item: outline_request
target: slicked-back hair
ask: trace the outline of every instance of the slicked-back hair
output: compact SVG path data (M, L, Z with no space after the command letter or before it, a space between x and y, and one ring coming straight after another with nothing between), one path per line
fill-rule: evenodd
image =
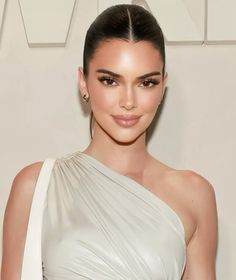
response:
M161 29L155 17L148 11L141 6L130 4L121 4L119 5L111 6L98 15L87 31L85 39L83 55L83 67L85 76L87 76L89 71L89 64L99 44L113 39L121 39L121 40L137 42L142 41L148 41L159 51L163 62L163 76L165 71L165 50L164 37Z

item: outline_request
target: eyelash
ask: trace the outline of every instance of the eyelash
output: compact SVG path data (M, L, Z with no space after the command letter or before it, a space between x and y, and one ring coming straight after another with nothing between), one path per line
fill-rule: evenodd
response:
M107 86L113 86L115 85L111 85L115 82L116 84L116 82L112 77L108 76L101 76L103 77L99 77L98 80L102 83ZM144 80L141 84L146 83L153 84L150 86L142 86L140 87L149 88L154 87L154 86L159 84L160 82L158 80L154 79L146 79L148 80ZM106 82L111 82L111 84L106 84L108 83ZM104 83L105 81L106 83Z
M146 80L145 80L141 83L150 83L148 84L152 83L152 86L148 86L145 88L149 88L154 87L154 86L159 84L159 81L155 79L148 79Z
M98 80L105 85L109 86L113 86L113 85L105 83L104 84L105 80L107 83L107 81L114 82L116 81L111 77L107 76L101 76L103 77L99 77Z

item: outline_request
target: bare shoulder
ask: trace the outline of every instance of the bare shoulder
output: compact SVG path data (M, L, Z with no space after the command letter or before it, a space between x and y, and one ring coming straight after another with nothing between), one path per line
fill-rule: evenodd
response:
M38 179L37 178L39 174L39 172L43 164L42 160L37 162L35 162L24 167L17 173L13 181L13 186L18 185L18 183L34 181Z
M44 163L39 161L26 166L21 169L16 175L13 180L6 208L6 211L5 216L10 210L10 212L15 208L18 203L24 205L24 203L31 199L34 192L37 180L38 177L43 164Z
M24 203L32 199L32 196L34 192L36 184L43 162L39 161L40 162L35 162L22 168L16 175L13 180L6 208L5 215L5 216L10 213L8 212L14 211L17 206L25 206Z
M176 184L179 184L186 192L190 192L198 196L200 200L208 197L210 196L214 196L215 194L214 189L211 183L204 177L198 173L192 170L172 170L170 173L170 180L174 180Z
M217 230L217 211L215 191L213 186L206 178L192 170L176 170L170 172L169 180L171 181L171 184L176 191L176 196L183 206L185 217L189 217L191 219L186 219L187 223L186 228L188 233L189 224L190 226L192 222L192 228L189 232L189 241L192 240L195 235L196 237L196 230L201 231L208 229L208 234L212 233L212 239L216 240Z
M216 201L215 193L213 185L203 176L192 170L178 170L166 165L154 158L152 167L149 174L153 182L159 182L158 184L154 183L154 190L157 190L157 194L171 206L179 216L184 226L186 247L186 264L182 280L189 279L216 279L215 272L215 264L217 247L218 231L218 223ZM158 177L154 178L158 173Z
M206 211L210 208L215 208L216 203L215 192L213 185L204 177L198 173L192 170L171 170L167 180L171 182L169 183L176 188L181 194L192 211L192 213L198 216L202 211Z
M185 225L187 240L187 262L184 274L183 279L215 279L215 263L217 244L218 229L216 200L213 186L206 178L192 170L178 170L170 172L169 180L171 181L171 186L175 185L177 190L178 200L183 204L183 212L180 211L182 217Z
M13 180L4 215L3 228L3 249L2 262L1 279L19 279L23 254L28 222L32 200L35 189L36 184L43 162L39 161L40 162L35 162L22 168L16 175Z
M192 196L192 199L200 201L201 200L214 199L215 195L214 189L211 183L204 177L198 173L192 170L178 170L166 165L155 159L154 169L151 171L156 174L156 170L161 170L160 174L165 183L165 185L169 186L173 189L179 190L183 194Z
M189 244L195 234L197 229L207 228L212 227L213 236L215 234L217 225L217 214L215 193L213 185L203 176L192 170L178 170L164 164L157 160L154 163L153 167L150 171L153 176L148 176L153 178L152 181L157 194L160 197L168 204L172 207L182 220L185 230L185 234L186 244ZM155 176L158 172L158 177ZM211 223L208 223L210 219Z

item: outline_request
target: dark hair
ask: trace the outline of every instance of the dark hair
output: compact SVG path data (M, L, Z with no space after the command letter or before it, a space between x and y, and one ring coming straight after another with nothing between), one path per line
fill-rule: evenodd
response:
M137 42L140 41L148 41L159 51L163 62L163 77L165 72L165 50L164 37L161 29L157 21L153 15L141 6L132 4L122 4L118 5L112 6L105 10L99 15L97 17L90 26L86 34L83 55L83 67L84 75L87 76L89 71L89 64L99 44L99 43L111 40L112 39L118 39ZM90 134L92 130L92 119L93 115L90 116Z

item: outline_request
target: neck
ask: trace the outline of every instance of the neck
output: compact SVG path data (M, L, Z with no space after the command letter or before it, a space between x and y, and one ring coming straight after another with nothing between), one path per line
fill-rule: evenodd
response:
M149 155L146 148L146 134L144 133L140 135L137 139L129 143L120 143L116 141L99 127L97 124L95 124L93 138L88 147L83 151L92 156L106 165L119 172L124 174L128 172L134 173L139 172L143 170L146 164L148 156Z

